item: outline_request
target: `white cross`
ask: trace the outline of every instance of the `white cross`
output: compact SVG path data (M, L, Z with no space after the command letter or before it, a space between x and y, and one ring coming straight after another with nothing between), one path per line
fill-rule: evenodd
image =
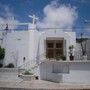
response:
M33 16L29 15L30 18L32 18L32 23L35 24L35 20L38 20L37 16L36 18L35 15L31 15Z

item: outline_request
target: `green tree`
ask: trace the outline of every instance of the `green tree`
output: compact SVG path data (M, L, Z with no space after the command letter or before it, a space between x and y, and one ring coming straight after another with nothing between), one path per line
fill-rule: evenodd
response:
M0 60L3 60L5 56L5 49L0 46Z
M82 51L82 55L86 55L86 45L87 38L83 38L83 33L81 33L81 35L80 42ZM85 43L85 44L83 43L84 41Z

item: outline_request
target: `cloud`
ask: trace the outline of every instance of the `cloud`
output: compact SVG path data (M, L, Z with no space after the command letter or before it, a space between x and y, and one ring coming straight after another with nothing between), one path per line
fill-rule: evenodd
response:
M4 6L2 7L3 9L2 13L1 11L0 20L0 30L4 30L6 26L6 24L8 24L8 28L11 29L16 29L17 27L17 25L15 24L19 23L19 20L17 20L14 18L15 16L11 11L9 7L8 6Z
M69 28L72 28L76 19L78 18L78 14L76 10L76 7L71 7L69 4L68 6L64 5L59 5L57 1L56 2L54 1L50 3L51 4L46 5L44 9L43 8L44 16L43 20L38 21L37 23L37 27L42 28L62 28L62 30L64 30L68 29L69 31Z

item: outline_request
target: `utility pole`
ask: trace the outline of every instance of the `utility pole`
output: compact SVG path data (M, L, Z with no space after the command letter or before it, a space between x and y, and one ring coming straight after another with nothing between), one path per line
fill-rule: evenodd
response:
M5 33L7 36L8 29L9 31L8 24L7 22L5 29Z
M8 28L8 24L6 24L6 27L5 29L7 32Z

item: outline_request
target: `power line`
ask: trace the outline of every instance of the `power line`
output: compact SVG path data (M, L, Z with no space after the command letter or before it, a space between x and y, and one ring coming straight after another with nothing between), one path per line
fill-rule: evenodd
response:
M79 30L83 30L81 29L85 30L90 30L89 27L86 29L84 28L86 27L80 26L73 26L75 27L67 28L55 27L56 28L52 27L50 27L46 28L48 27L44 28L46 27L42 28L44 27L40 28L39 27L33 28L28 28L32 30L37 30L35 29L40 30L61 30L61 29L66 31L67 30L72 30L70 31L75 30L75 31ZM9 26L18 26L29 25L31 23L13 23L15 24L10 23L4 24L0 23L1 26L6 26L6 29L8 25L8 29L9 31L12 30L19 30L19 31L23 30L23 27L16 28L14 29L10 29ZM4 31L5 30L0 30L0 31ZM22 28L22 29L21 30L21 28ZM25 29L24 28L24 30L25 30Z

